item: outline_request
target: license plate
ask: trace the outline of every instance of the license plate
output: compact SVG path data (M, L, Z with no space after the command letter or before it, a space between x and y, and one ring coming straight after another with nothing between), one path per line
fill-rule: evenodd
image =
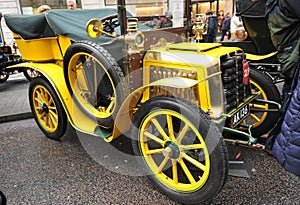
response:
M249 115L250 112L249 105L247 104L237 110L231 117L231 126L234 127L236 126Z

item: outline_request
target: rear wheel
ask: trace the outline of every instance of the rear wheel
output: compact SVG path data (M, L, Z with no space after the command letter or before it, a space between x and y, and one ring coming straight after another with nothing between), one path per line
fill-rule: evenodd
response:
M250 115L244 120L243 124L253 125L252 133L254 136L259 138L262 135L268 133L271 129L276 123L280 115L280 112L264 112L264 110L272 109L276 109L277 107L273 105L266 103L260 103L255 101L250 104ZM277 88L273 83L271 79L263 73L254 69L250 69L250 81L252 92L260 91L259 99L265 100L274 101L281 104L281 99L280 94Z
M0 83L2 83L6 82L9 77L9 75L5 74L1 74L0 72Z
M44 79L40 78L36 78L31 81L29 88L29 94L30 106L36 122L44 134L48 137L56 140L60 138L65 134L67 126L67 117L60 101L56 93L50 84Z
M40 74L37 70L30 68L26 68L23 72L24 75L27 80L30 81L35 78L39 76Z
M133 120L134 124L132 128L132 138L133 149L138 161L145 170L151 180L158 188L163 193L172 199L181 203L192 204L202 203L210 200L220 191L224 184L228 172L227 161L227 150L220 131L200 109L187 101L173 98L160 96L151 99L140 107L134 116Z
M94 43L86 41L82 41L73 44L68 49L64 58L64 72L67 85L68 88L75 101L84 112L91 117L96 118L99 124L105 127L113 127L113 117L116 115L117 111L125 97L127 90L125 78L121 69L114 58L102 47Z

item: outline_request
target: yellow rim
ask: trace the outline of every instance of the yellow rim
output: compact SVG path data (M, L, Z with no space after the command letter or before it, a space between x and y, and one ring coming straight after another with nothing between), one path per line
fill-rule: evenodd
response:
M201 188L206 182L208 178L210 170L210 162L209 153L204 140L202 136L190 121L179 114L171 110L157 110L148 115L143 122L140 130L139 141L141 149L141 152L147 165L156 178L162 183L174 190L181 192L193 192ZM177 126L181 126L179 132Z
M76 98L85 110L97 118L106 118L111 116L115 109L116 105L116 89L110 75L109 74L101 62L100 62L93 56L87 53L79 52L72 56L69 63L68 68L68 75L71 88ZM97 78L100 72L105 75L109 79L110 85L113 90L113 96L107 96L107 100L109 101L109 105L98 105L96 104L98 96L97 93L97 86L99 85L100 79ZM85 70L88 70L93 73L92 82L88 80ZM82 63L82 59L84 59L85 63Z
M253 128L260 126L265 120L268 114L267 112L263 112L263 111L268 109L268 104L252 104L254 103L250 104L250 110L251 108L255 109L259 109L262 110L262 112L250 113L250 114L245 120L243 123L246 124L252 124ZM256 83L254 81L250 80L250 82L252 85L252 89L259 89L257 90L261 93L260 94L261 99L266 100L268 100L267 96L263 89ZM257 115L260 113L262 115Z
M34 111L36 115L38 120L40 123L44 128L46 130L50 133L52 133L56 131L58 127L58 113L56 105L51 95L48 90L44 87L40 85L34 88L33 93L33 103Z

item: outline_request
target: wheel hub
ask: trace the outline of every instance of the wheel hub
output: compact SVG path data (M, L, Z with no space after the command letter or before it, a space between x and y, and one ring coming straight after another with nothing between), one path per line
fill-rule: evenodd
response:
M180 154L180 150L178 146L175 142L169 141L167 141L164 146L163 154L165 157L169 157L170 158L175 159L179 158Z
M49 109L47 105L45 104L43 104L42 108L42 112L44 112L48 114L49 113Z

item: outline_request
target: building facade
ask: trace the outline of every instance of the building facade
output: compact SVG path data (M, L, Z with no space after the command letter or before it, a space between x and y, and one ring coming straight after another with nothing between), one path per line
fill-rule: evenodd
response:
M53 9L67 9L66 0L0 0L0 12L3 14L38 14L38 7L45 4L50 6ZM179 2L183 2L183 0L126 0L127 5L126 7L129 11L137 16L160 16L164 15L167 10L172 9L171 7L175 5ZM234 0L217 0L213 1L209 0L192 0L192 12L194 17L196 13L203 13L207 9L213 10L215 14L220 14L232 11L232 5ZM76 0L78 9L88 9L108 7L115 6L117 0ZM13 40L12 34L5 24L4 18L1 22L4 29L4 36L7 44L12 44Z
M0 11L3 15L6 14L34 14L38 13L37 8L38 10L38 7L45 4L50 6L53 9L65 9L67 8L66 4L66 0L1 0L0 3ZM105 6L105 0L76 0L77 2L77 7L83 9L100 8ZM12 34L11 32L5 24L5 22L3 18L1 22L2 23L4 36L5 40L7 44L12 44L13 40Z

